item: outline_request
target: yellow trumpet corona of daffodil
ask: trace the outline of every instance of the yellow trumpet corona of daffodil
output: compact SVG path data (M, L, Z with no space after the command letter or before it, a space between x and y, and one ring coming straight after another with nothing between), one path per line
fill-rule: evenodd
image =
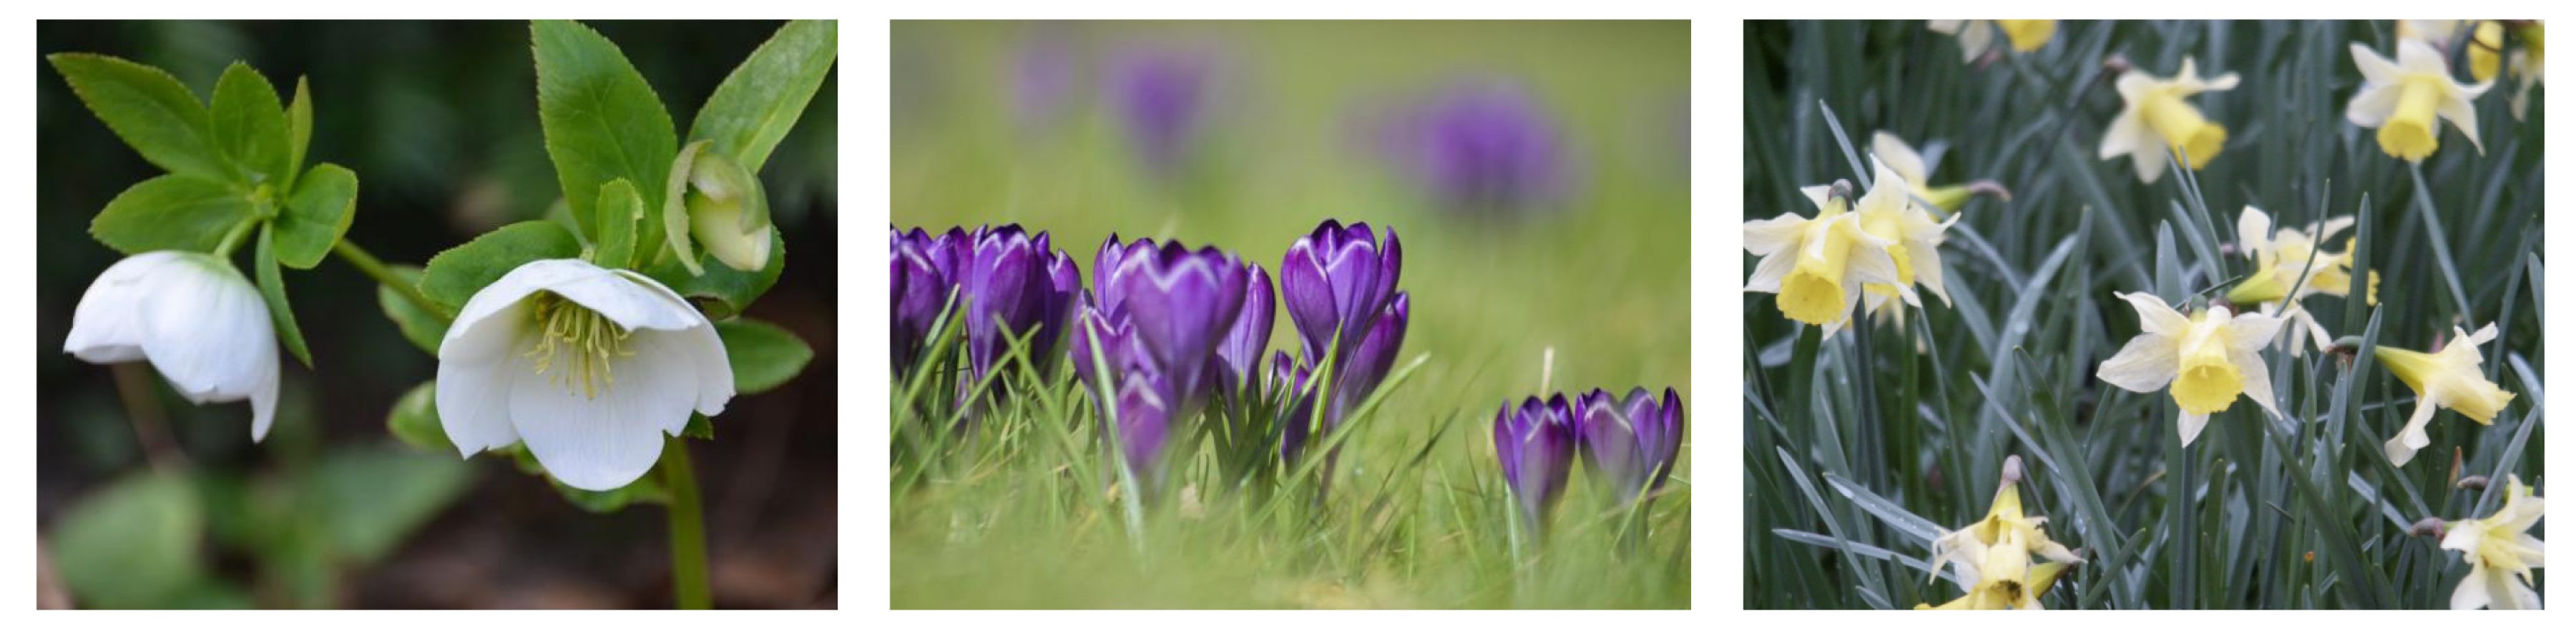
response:
M2403 161L2419 162L2439 148L2436 118L2450 121L2482 155L2484 149L2477 135L2476 113L2471 101L2492 87L2491 83L2463 86L2450 76L2439 52L2421 39L2399 40L2397 56L2393 62L2360 43L2351 44L2350 51L2366 83L2347 106L2347 119L2358 126L2379 129L2376 137L2384 152Z
M2053 37L2057 26L2055 20L1928 20L1927 28L1935 32L1952 35L1958 38L1964 61L1975 61L1993 47L1995 36L1999 30L2014 51L2026 53L2040 49Z
M1939 606L1918 603L1915 609L2041 609L2038 599L2065 568L2084 561L2070 549L2050 539L2040 527L2045 517L2025 517L2016 489L2022 470L2018 456L2007 457L2003 479L1987 516L1960 530L1948 532L1934 540L1931 570L1935 578L1944 565L1952 566L1965 595ZM2047 558L2049 563L2032 564L2034 556Z
M2516 394L2502 389L2484 377L2478 347L2496 337L2497 328L2491 322L2472 334L2454 326L2455 338L2435 352L2427 353L2382 346L2375 351L2377 359L2418 396L2415 409L2401 432L2383 446L2393 463L2402 466L2430 441L2424 430L2439 408L2449 408L2483 425L2490 424L2494 415L2512 401Z
M2509 475L2504 505L2490 517L2447 523L2440 547L2461 552L2471 571L2456 587L2450 603L2453 610L2471 610L2483 607L2500 610L2541 610L2541 597L2531 586L2531 570L2544 567L2545 545L2541 540L2526 534L2545 514L2545 502L2515 476Z
M1773 293L1784 316L1824 328L1823 336L1829 338L1847 322L1864 286L1881 283L1899 291L1909 303L1919 304L1890 251L1897 241L1873 236L1861 227L1861 215L1851 213L1847 194L1820 198L1818 216L1812 219L1788 212L1768 220L1747 221L1743 226L1746 251L1761 257L1745 286L1746 291Z
M1871 153L1906 181L1913 196L1927 204L1934 216L1944 216L1961 209L1971 197L1978 195L1993 195L2007 202L2011 201L2011 193L1999 184L1989 180L1943 186L1929 186L1930 174L1935 166L1901 138L1893 134L1882 131L1874 134L1871 143Z
M2505 30L2503 22L2495 20L2397 20L2395 28L2397 39L2423 41L2436 51L2450 51L2452 43L2465 33L2472 38L2465 49L2473 79L2482 82L2492 79L2501 67Z
M2124 155L2129 156L2140 180L2151 184L2160 178L2171 153L2181 153L2182 164L2197 171L2222 151L2228 136L2225 127L2211 121L2184 99L2202 92L2231 90L2240 79L2232 72L2208 79L2200 77L2193 58L2185 58L2174 78L2159 78L2134 69L2123 74L2115 84L2125 106L2105 132L2098 157L2107 161Z
M2279 417L2268 373L2258 351L2276 335L2282 320L2258 314L2234 314L2225 307L2209 307L2186 317L2149 292L2121 294L2139 313L2142 332L2098 368L2097 378L2135 393L2151 393L2171 385L2171 395L2181 410L2177 429L2184 445L2191 443L2206 425L2210 415L2227 409L2239 394L2250 397L2273 417Z
M2318 293L2347 297L2352 285L2352 242L2347 239L2344 253L2323 252L2317 245L2352 227L2354 220L2349 216L2330 218L2302 229L2286 227L2275 229L2270 216L2254 206L2246 206L2238 219L2238 246L2254 261L2256 270L2228 292L2228 301L2241 306L2256 305L2266 314L2275 314L2289 323L2276 340L2294 357L2302 356L2307 342L2312 339L2321 349L2330 345L2333 339L2300 304L2300 299ZM2365 288L2366 303L2376 305L2377 273L2371 271Z

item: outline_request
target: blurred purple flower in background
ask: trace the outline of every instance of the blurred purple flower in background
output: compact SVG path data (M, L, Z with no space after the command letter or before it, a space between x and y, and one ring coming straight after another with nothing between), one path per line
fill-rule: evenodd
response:
M1523 85L1513 81L1488 78L1461 79L1404 107L1379 131L1381 152L1444 211L1476 218L1502 218L1528 215L1560 204L1570 189L1569 157L1561 139L1560 123L1540 106Z
M895 373L905 375L916 364L931 330L945 309L951 290L958 284L964 253L971 249L969 235L961 228L952 228L944 234L930 235L918 227L906 233L890 227L891 303L892 316L891 343Z
M1516 409L1507 400L1498 411L1494 426L1496 450L1508 488L1520 503L1523 519L1534 532L1543 528L1547 514L1564 493L1577 445L1571 408L1563 395L1559 394L1544 402L1530 396Z
M1107 98L1127 130L1130 143L1148 168L1166 176L1176 171L1194 148L1206 109L1207 92L1212 66L1206 56L1175 49L1134 50L1118 57L1108 72Z
M1013 115L1023 131L1042 129L1063 116L1072 104L1079 74L1077 52L1067 26L1050 22L1043 22L1032 26L1012 63Z
M1621 505L1629 505L1640 495L1659 489L1670 473L1677 458L1683 426L1682 406L1677 392L1668 387L1660 403L1645 389L1639 386L1621 399L1600 388L1582 396L1575 405L1575 426L1586 454L1586 462L1595 475L1606 478L1607 485L1618 492Z
M1024 338L1030 363L1044 367L1054 359L1055 345L1067 319L1080 284L1079 273L1062 250L1051 250L1049 235L1043 231L1031 236L1016 224L975 230L967 266L956 282L964 289L969 356L972 373L961 384L961 391L967 390L993 371L993 366L1012 346L1012 338Z

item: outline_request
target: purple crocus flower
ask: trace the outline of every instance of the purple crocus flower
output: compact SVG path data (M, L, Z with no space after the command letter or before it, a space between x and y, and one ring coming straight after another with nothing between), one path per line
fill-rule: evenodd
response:
M1608 485L1618 491L1621 504L1626 506L1639 496L1660 488L1677 460L1683 426L1682 406L1677 392L1668 387L1660 403L1645 389L1639 386L1622 399L1598 388L1577 400L1575 426L1593 474L1605 477Z
M1327 220L1306 236L1299 238L1287 251L1280 268L1281 295L1309 360L1320 360L1338 337L1340 358L1346 358L1393 299L1402 264L1401 244L1391 227L1382 242L1365 222L1344 227L1336 220Z
M1358 343L1334 380L1335 387L1328 426L1337 425L1375 390L1388 374L1402 346L1409 319L1409 294L1398 291L1377 318L1372 321L1365 336Z
M1116 399L1116 427L1123 456L1140 481L1149 489L1161 480L1162 458L1174 421L1179 413L1168 377L1147 367L1132 367L1122 372Z
M932 235L919 228L904 232L890 228L890 262L892 273L891 332L894 367L898 375L907 373L918 360L925 342L947 305L950 293L958 283L957 276L970 239L964 229L952 228L944 234Z
M969 358L973 374L963 385L969 387L982 379L1012 346L1011 337L1025 338L1033 362L1050 359L1078 287L1078 274L1061 250L1051 250L1047 232L1029 235L1015 224L997 228L976 230L960 283L964 287Z
M1216 372L1215 387L1222 394L1231 396L1242 392L1257 379L1258 366L1269 342L1275 322L1275 300L1270 274L1258 264L1243 263L1245 286L1242 306L1216 352L1219 364L1214 367Z
M1240 312L1244 301L1247 273L1236 257L1211 247L1193 251L1176 242L1169 242L1150 252L1122 259L1107 277L1113 311L1123 312L1135 328L1136 336L1154 369L1163 374L1177 395L1192 403L1203 392L1205 375L1220 343ZM1180 412L1196 410L1193 404Z
M1543 527L1546 516L1563 494L1577 445L1571 408L1565 397L1559 394L1544 402L1535 397L1526 398L1516 410L1508 401L1498 411L1494 427L1496 449L1508 488L1519 502L1524 519L1533 530Z
M1384 151L1445 210L1477 214L1521 214L1557 202L1567 189L1566 160L1557 124L1520 83L1496 79L1470 79L1457 82L1406 110L1384 133Z
M1118 59L1110 72L1109 93L1114 108L1124 122L1132 144L1149 168L1164 174L1176 169L1194 144L1204 114L1209 65L1205 58L1175 50L1132 51Z

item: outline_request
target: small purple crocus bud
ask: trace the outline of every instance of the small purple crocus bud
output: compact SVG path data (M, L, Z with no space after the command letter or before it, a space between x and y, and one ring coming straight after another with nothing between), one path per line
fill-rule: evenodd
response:
M1677 392L1668 387L1661 402L1642 387L1634 389L1622 400L1599 388L1581 397L1576 403L1576 426L1582 446L1587 450L1586 461L1596 475L1602 475L1609 486L1618 491L1621 505L1628 505L1641 494L1650 494L1664 483L1677 459L1683 425L1681 404Z
M1567 171L1558 126L1521 84L1505 80L1471 79L1457 82L1417 104L1385 132L1385 148L1391 158L1445 210L1470 214L1518 215L1559 202L1566 191Z
M1125 313L1154 369L1160 373L1181 402L1175 412L1190 412L1206 387L1201 386L1218 345L1238 315L1244 302L1246 273L1239 260L1212 247L1191 251L1175 240L1148 254L1133 254L1121 263L1110 293L1118 298L1112 310Z
M1283 392L1285 399L1278 423L1282 436L1281 455L1288 465L1294 466L1303 455L1310 431L1314 428L1313 409L1315 394L1310 385L1313 379L1312 368L1297 363L1284 351L1273 352L1270 380L1271 390Z
M1399 291L1378 317L1371 322L1366 334L1353 349L1340 374L1334 381L1335 389L1332 398L1332 412L1327 421L1328 428L1337 425L1371 395L1388 374L1402 346L1409 318L1409 294Z
M1275 300L1271 276L1259 264L1244 263L1245 292L1241 308L1216 352L1219 364L1214 367L1217 374L1215 387L1221 394L1232 395L1242 391L1257 378L1258 366L1269 342L1275 322Z
M1280 293L1301 340L1307 359L1319 361L1338 335L1340 357L1346 358L1392 298L1401 273L1401 244L1391 227L1381 242L1366 222L1344 227L1336 220L1327 220L1306 236L1300 238L1288 249L1280 268Z
M1059 251L1051 251L1048 234L1043 231L1031 237L1015 224L977 231L961 282L966 293L968 349L973 375L968 382L981 381L1012 346L1012 338L1025 338L1032 364L1051 359L1072 290L1058 266L1070 267L1070 261Z
M1131 261L1140 262L1159 248L1151 239L1141 238L1129 243L1121 243L1118 235L1114 233L1100 246L1095 255L1093 273L1094 300L1099 308L1105 312L1116 310L1122 305L1123 295L1117 282L1127 276L1130 271L1124 266Z
M1533 530L1542 529L1547 513L1561 497L1569 474L1577 444L1572 424L1573 414L1565 397L1561 393L1542 403L1537 397L1526 398L1516 409L1507 401L1498 412L1494 427L1496 449L1508 488L1520 503L1524 519Z
M1125 123L1131 145L1150 169L1167 175L1180 166L1196 140L1204 113L1210 63L1203 57L1176 50L1131 51L1116 60L1110 72L1109 90L1112 106Z
M890 228L890 265L892 270L891 327L891 349L897 374L904 374L914 366L933 327L939 320L957 283L954 275L959 269L959 254L968 241L962 229L953 228L945 234L933 236L918 227L906 233Z

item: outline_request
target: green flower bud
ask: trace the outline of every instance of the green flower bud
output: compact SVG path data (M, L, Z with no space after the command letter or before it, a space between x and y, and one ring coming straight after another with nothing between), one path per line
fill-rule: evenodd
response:
M691 163L685 199L691 237L706 248L708 254L732 268L743 271L757 271L765 267L770 257L772 227L764 191L756 176L720 153L700 152Z

